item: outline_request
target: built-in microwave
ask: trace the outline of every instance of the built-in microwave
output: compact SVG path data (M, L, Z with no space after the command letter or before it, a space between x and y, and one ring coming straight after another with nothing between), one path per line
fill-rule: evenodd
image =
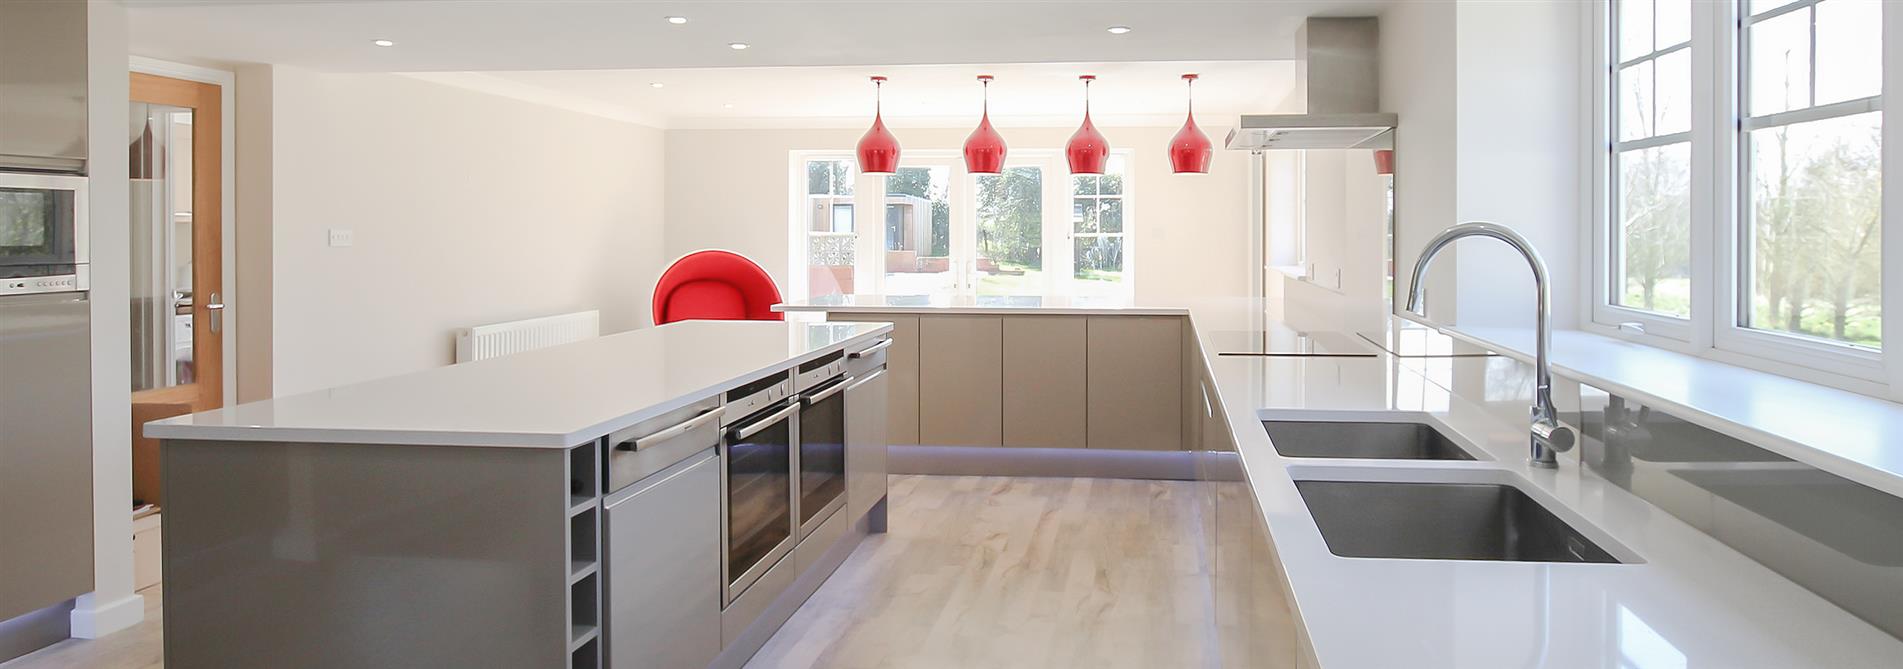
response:
M88 262L87 182L86 177L0 172L0 295L89 290Z

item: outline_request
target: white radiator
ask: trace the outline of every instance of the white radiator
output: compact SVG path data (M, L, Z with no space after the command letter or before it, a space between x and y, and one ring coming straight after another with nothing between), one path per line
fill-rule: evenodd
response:
M593 338L599 336L599 311L587 311L458 329L456 336L456 363L486 359Z

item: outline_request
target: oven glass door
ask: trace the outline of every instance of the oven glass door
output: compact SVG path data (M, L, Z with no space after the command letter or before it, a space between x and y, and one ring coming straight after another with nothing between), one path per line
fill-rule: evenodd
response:
M75 191L67 189L0 186L0 277L14 277L71 274L77 261L75 210Z
M847 380L843 378L805 394L807 401L801 413L799 454L800 475L799 484L801 527L805 526L827 510L829 505L842 497L845 491L845 393L841 392Z
M743 585L757 567L761 567L793 534L791 477L792 419L790 411L775 418L784 406L763 411L760 418L743 422L729 430L726 449L727 531L727 580L729 586Z

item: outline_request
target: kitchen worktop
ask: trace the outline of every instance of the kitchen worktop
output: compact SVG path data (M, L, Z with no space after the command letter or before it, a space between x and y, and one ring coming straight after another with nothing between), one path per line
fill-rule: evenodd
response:
M620 333L564 345L147 423L146 435L164 439L565 448L676 409L731 387L889 332L886 324L711 321L690 321Z
M1190 310L1180 305L1147 303L1123 296L987 295L922 295L834 294L802 300L791 300L773 306L773 310L784 312L889 313L929 313L952 312L974 314L1129 315L1188 315Z
M882 296L848 296L785 305L785 310L876 313L1125 314L1189 314L1215 390L1211 406L1230 427L1249 490L1262 511L1298 617L1319 665L1333 669L1513 667L1903 667L1903 642L1627 490L1580 466L1579 449L1562 455L1557 471L1526 466L1529 367L1476 341L1449 342L1439 333L1373 333L1375 339L1425 357L1394 354L1366 338L1373 355L1320 357L1221 355L1226 348L1261 347L1255 334L1277 330L1258 302L1242 299L1198 299L1181 305L1079 304L1026 299L988 305L979 298L921 300L915 306ZM1294 482L1298 479L1390 480L1516 484L1625 564L1585 564L1348 558L1331 553ZM1470 462L1338 460L1282 457L1259 422L1271 418L1303 420L1413 420L1431 424L1480 457Z

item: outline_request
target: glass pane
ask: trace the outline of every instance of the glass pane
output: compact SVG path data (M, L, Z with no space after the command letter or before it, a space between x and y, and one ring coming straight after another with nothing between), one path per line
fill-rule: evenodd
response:
M1653 51L1653 2L1649 0L1619 0L1616 5L1618 16L1618 53L1617 60L1621 62L1644 55Z
M1113 294L1123 292L1124 264L1124 237L1104 235L1100 236L1078 236L1073 239L1075 292L1084 295Z
M1749 114L1756 116L1810 106L1809 9L1802 9L1756 23L1748 29L1749 48Z
M1108 199L1099 200L1099 229L1105 233L1123 233L1123 202L1121 198Z
M1123 182L1126 171L1123 155L1112 154L1106 164L1105 174L1099 177L1100 187L1100 193L1107 195L1117 195L1123 193Z
M1078 195L1093 195L1097 193L1098 181L1099 177L1094 175L1079 175L1073 177L1073 194Z
M129 215L132 365L132 391L141 391L196 382L193 327L193 136L192 109L142 103L134 103L130 111Z
M1035 295L1044 293L1042 233L1043 228L1042 169L1034 167L1010 167L999 175L977 175L977 203L975 276L976 292L982 295Z
M895 175L887 177L886 193L885 274L883 292L894 295L921 295L950 292L954 284L950 255L950 206L948 193L950 174L949 166L900 167Z
M1790 4L1796 0L1750 0L1750 14L1754 16L1776 8Z
M855 168L852 161L840 159L807 161L808 205L805 209L807 238L807 273L809 296L852 293L856 248L856 212L852 196Z
M1749 135L1751 229L1748 327L1799 334L1881 348L1881 233L1880 112L1863 114L1753 131Z
M1073 224L1072 228L1074 233L1095 233L1100 231L1099 223L1100 211L1095 198L1074 198L1073 203Z
M1690 0L1656 0L1656 48L1660 50L1690 41Z
M1882 92L1882 8L1880 3L1868 0L1828 0L1817 5L1817 33L1816 104L1825 104L1877 95Z
M1619 140L1624 141L1654 136L1653 115L1653 69L1656 61L1646 61L1621 69L1617 75Z
M1656 87L1655 134L1664 135L1688 131L1690 127L1691 109L1691 83L1690 79L1691 61L1691 49L1683 49L1658 58L1655 62Z
M1689 142L1619 153L1618 163L1620 195L1614 271L1618 291L1612 296L1614 304L1684 318L1690 315L1690 243Z
M853 191L854 166L851 160L819 160L807 162L807 194L822 194L851 195Z

